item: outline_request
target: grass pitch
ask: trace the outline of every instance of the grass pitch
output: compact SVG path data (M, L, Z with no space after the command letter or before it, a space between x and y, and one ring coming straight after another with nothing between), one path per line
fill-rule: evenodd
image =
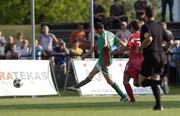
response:
M119 98L118 96L110 97L81 97L77 96L71 97L56 96L50 97L25 98L1 98L0 101L0 116L144 116L178 116L180 113L180 95L168 95L166 96L162 96L162 105L164 106L165 110L166 111L153 111L152 108L154 104L154 100L153 96L136 96L137 101L135 104L125 103L121 103L119 102Z

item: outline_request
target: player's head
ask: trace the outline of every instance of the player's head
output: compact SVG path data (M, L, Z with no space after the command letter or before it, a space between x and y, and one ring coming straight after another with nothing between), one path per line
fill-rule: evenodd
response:
M156 13L155 11L155 7L154 7L150 5L146 7L145 10L145 14L148 19L155 17Z
M139 31L141 27L141 25L140 21L135 19L136 20L131 21L130 26L132 31L134 32L135 31Z
M98 22L96 23L95 23L94 27L96 32L99 34L101 34L104 30L104 26L102 22Z

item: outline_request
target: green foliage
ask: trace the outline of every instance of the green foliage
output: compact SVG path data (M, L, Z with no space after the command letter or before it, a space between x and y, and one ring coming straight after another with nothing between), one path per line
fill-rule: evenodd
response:
M90 0L35 0L35 10L36 20L36 24L38 24L41 22L87 22L89 21L90 13ZM30 24L31 22L31 0L0 0L1 7L0 8L0 13L1 15L0 20L0 24ZM130 19L134 18L135 12L134 14L134 10L133 3L134 5L135 0L121 0L123 3L128 16ZM106 10L106 16L108 17L109 16L110 4L111 6L113 0L99 0L99 3L103 5ZM153 4L157 6L157 2L156 0L152 0Z

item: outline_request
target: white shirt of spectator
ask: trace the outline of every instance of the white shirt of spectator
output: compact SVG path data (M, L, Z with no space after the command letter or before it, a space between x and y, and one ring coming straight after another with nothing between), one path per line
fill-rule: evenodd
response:
M50 51L54 50L53 49L53 39L52 34L50 34L46 36L43 34L42 33L40 37L42 48L43 46L43 50Z
M4 36L0 37L0 56L4 56L5 54L5 44L7 43L4 37L2 37Z
M16 49L17 51L20 55L21 59L29 59L29 56L31 52L30 48L28 47L24 49L20 48L22 47L17 47Z
M122 31L124 30L120 30L115 34L117 38L119 38L120 34L122 38L128 40L128 39L131 34L132 33L128 30Z

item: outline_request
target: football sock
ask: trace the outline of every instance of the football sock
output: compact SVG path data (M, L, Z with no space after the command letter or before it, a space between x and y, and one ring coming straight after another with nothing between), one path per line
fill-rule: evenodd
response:
M156 106L161 106L160 101L160 90L158 86L159 85L152 85L151 87L156 101Z
M124 84L124 86L129 97L131 101L131 102L135 102L135 100L132 89L130 84Z
M161 83L161 81L159 80L155 80L147 79L142 82L142 86L145 87L153 85L160 85Z
M122 98L126 98L126 97L123 93L119 87L116 83L114 83L111 85L115 90Z
M91 78L90 80L87 76L87 78L74 86L74 87L79 88L82 86L83 86L91 81Z

